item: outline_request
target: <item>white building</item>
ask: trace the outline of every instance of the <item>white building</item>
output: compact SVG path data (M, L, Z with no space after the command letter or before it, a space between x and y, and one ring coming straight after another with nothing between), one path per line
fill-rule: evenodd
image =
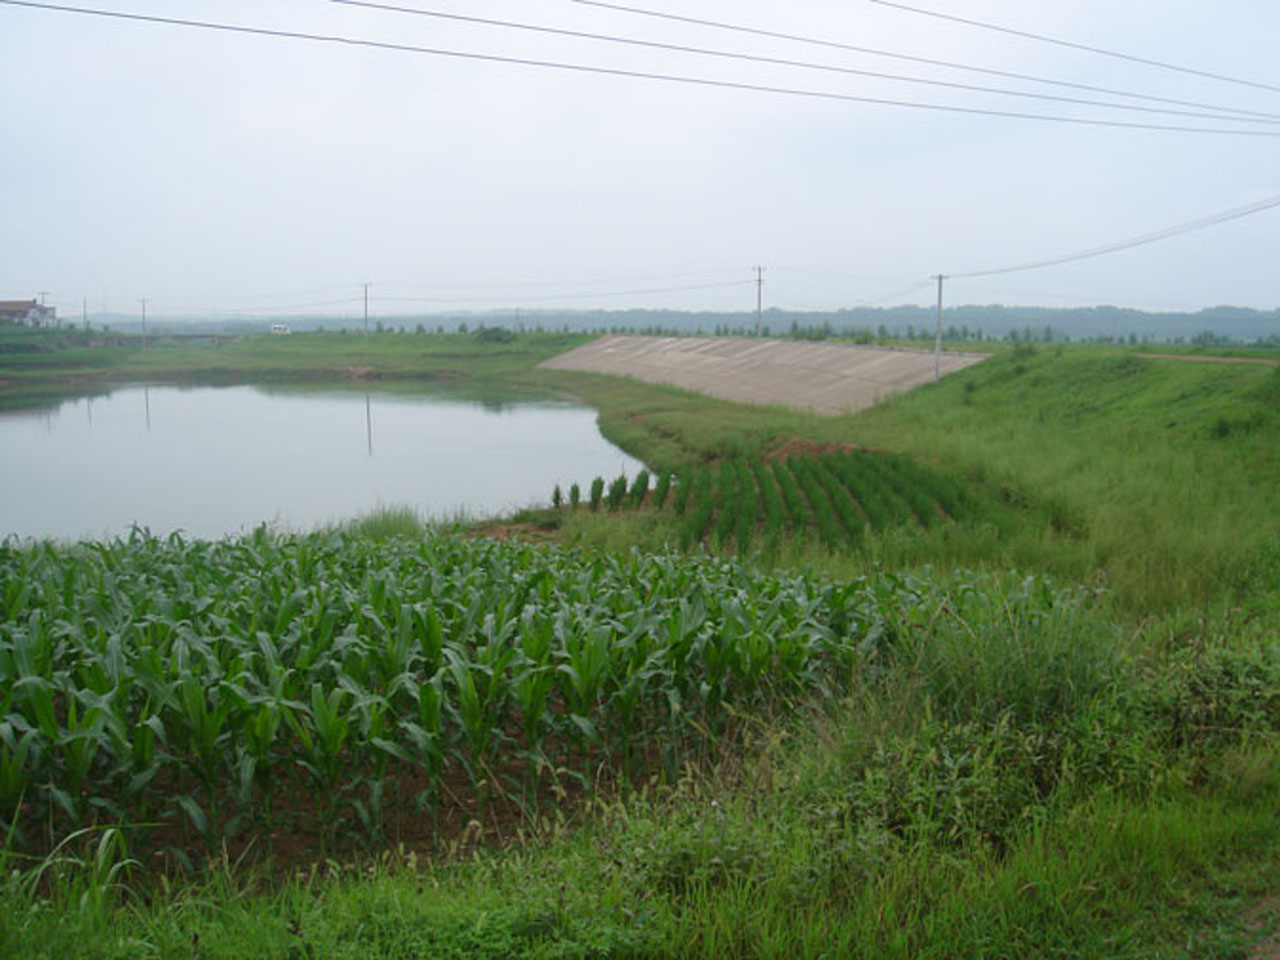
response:
M56 308L41 305L34 298L30 300L0 300L0 325L53 326L56 322Z

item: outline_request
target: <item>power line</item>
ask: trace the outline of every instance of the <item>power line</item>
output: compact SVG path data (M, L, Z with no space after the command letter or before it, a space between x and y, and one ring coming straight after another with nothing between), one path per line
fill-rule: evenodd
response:
M326 43L352 47L555 70L574 73L612 76L731 90L782 95L830 101L928 110L933 112L1062 123L1083 126L1229 136L1262 137L1271 138L1280 136L1280 132L1086 118L941 104L889 98L881 98L803 89L562 62L370 40L334 35L130 13L26 0L0 0L0 5L60 12L119 20L190 28L237 34Z
M1280 115L1255 113L1245 116L1231 116L1238 111L1199 112L1163 107L1152 107L970 84L783 58L627 37L430 10L371 0L325 0L330 3L351 7L558 36L729 60L795 68L965 91L1077 105L1195 118L1257 123L1280 123Z
M1251 215L1280 206L1280 194L1257 202L1125 240L1089 249L1064 256L1000 268L946 275L948 279L961 279L991 276L1053 266L1095 257L1136 247Z
M572 0L577 4L658 19L689 24L827 48L870 55L981 74L1148 101L1249 116L1274 117L1272 113L1139 93L1108 87L1061 80L879 49L819 38L781 32L633 7L601 0Z
M220 316L262 316L287 313L324 307L352 305L361 302L360 296L350 298L338 299L286 305L254 307L243 306L219 307L194 307L181 305L168 307L166 313L171 316L178 314L206 314Z
M722 289L753 284L755 280L742 280L729 282L656 288L622 290L599 292L548 294L520 297L481 297L459 298L429 297L379 297L382 302L459 304L503 302L510 303L542 302L566 300L608 298L615 297Z
M742 267L723 267L714 269L640 274L573 280L564 279L507 281L481 280L466 284L453 284L452 288L473 289L480 286L496 289L528 289L563 288L570 285L579 287L628 285L720 276L730 274L739 275ZM383 289L389 286L403 288L408 284L383 282Z
M853 307L871 307L878 306L889 301L898 299L932 286L935 281L933 276L913 283L886 294L870 299L866 299L854 302Z
M871 0L876 4L926 16L1013 36L1091 53L1166 70L1269 91L1280 92L1280 86L1248 80L1132 55L1075 42L1038 34L944 13L919 8L891 0Z

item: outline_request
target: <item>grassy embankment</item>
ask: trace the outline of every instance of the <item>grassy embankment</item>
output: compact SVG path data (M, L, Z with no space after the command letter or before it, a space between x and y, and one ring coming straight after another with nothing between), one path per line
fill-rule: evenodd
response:
M573 334L522 335L509 342L488 342L472 334L370 333L367 342L362 332L247 337L214 345L212 340L176 341L155 336L145 349L140 337L121 338L112 346L91 346L95 339L81 333L35 333L20 329L0 330L0 405L12 407L54 400L67 394L102 391L123 383L222 384L229 383L359 385L394 390L447 387L458 392L531 389L527 374L534 365L589 339Z
M1013 521L912 528L834 555L800 539L790 554L839 577L880 564L936 567L915 577L879 572L848 586L871 613L840 634L851 646L824 707L805 706L819 687L770 704L745 700L731 739L703 741L720 761L662 777L648 793L614 805L603 794L586 826L566 833L556 815L524 823L539 841L467 863L411 869L399 861L331 880L319 874L271 893L221 872L149 898L122 891L146 886L107 832L71 841L44 871L5 885L0 950L44 956L1239 956L1258 933L1242 906L1275 890L1280 654L1275 644L1276 482L1267 469L1280 412L1280 372L1138 360L1119 352L1043 349L1007 355L858 417L824 419L781 410L758 411L606 378L549 376L511 365L511 380L570 389L599 406L606 431L651 465L681 469L725 456L761 457L791 439L904 451L1008 504ZM128 599L134 589L172 604L182 591L155 588L167 577L189 584L181 557L156 544L105 564L111 604L77 615L104 637L163 631L166 619ZM587 545L670 540L668 520L646 508L611 516L561 510L562 533ZM254 564L288 575L271 549L238 561L236 603L211 590L210 616L237 624L243 604L271 623ZM559 610L580 561L543 548L512 547L547 591L539 609ZM772 604L773 578L734 567L716 602ZM638 597L655 597L653 629L665 637L678 620L655 591L651 561L621 561ZM65 579L86 556L52 551L36 558L54 580L47 606L73 600ZM1055 588L1036 578L947 572L964 565L1049 571L1089 588ZM47 624L52 651L80 636L74 605ZM356 537L334 548L387 559L405 549ZM35 628L11 606L5 659ZM382 648L353 597L356 650ZM309 741L300 736L277 757L286 774L304 783L309 769L289 759ZM804 634L834 620L828 611L785 615ZM818 573L784 581L818 596L829 590ZM377 751L350 757L354 778L366 778ZM38 575L6 576L9 604ZM467 726L459 717L450 747L468 758ZM669 558L660 562L683 577L703 562ZM65 714L52 725L76 756ZM179 765L201 758L169 747ZM278 549L319 549L309 540Z
M1274 591L1280 556L1280 482L1275 441L1280 430L1280 368L1254 365L1224 365L1144 358L1132 351L1089 347L1040 347L1004 351L975 367L854 416L821 417L780 409L753 409L602 378L580 378L573 387L602 410L601 425L609 437L658 469L682 470L726 457L763 458L791 439L893 451L908 455L1015 509L1019 521L903 528L850 555L829 555L805 541L782 550L783 564L808 563L838 575L866 570L874 562L894 567L969 565L989 569L1026 568L1107 587L1128 615L1163 616L1174 610L1222 614L1236 606L1249 614L1276 607ZM678 525L671 513L606 517L570 510L563 526L572 538L603 545L678 543Z

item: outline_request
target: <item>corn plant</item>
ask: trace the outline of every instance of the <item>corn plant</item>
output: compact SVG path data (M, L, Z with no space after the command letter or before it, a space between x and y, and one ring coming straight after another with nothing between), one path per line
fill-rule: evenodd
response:
M642 505L649 489L650 479L650 474L648 470L642 469L637 475L632 484L629 495L632 508L637 508Z
M612 512L616 511L620 508L627 493L628 487L628 482L625 474L621 474L610 483L607 495L607 501L608 509Z
M664 470L659 473L654 490L653 499L653 504L655 509L659 510L663 509L669 493L672 479L672 473L666 470Z
M890 616L925 625L933 612L908 580L823 584L793 575L769 576L706 555L590 555L525 544L434 535L418 540L374 541L337 532L289 537L262 532L214 542L146 537L68 546L0 542L0 823L20 848L44 852L97 819L127 822L131 844L148 844L156 823L165 841L210 854L235 836L271 835L292 825L321 834L326 849L351 832L380 843L391 817L436 818L462 780L484 801L503 795L535 815L548 778L568 769L590 787L602 768L639 776L654 756L674 772L735 728L736 717L778 710L801 695L838 696L879 660L868 647L893 632L876 626ZM776 515L755 471L733 465L679 479L691 505L680 523L690 546L703 543L718 504L713 476L725 477L745 516ZM316 799L304 813L284 803L301 792ZM814 487L813 470L797 467L806 486Z
M846 539L855 544L862 539L865 521L863 515L835 474L829 469L825 458L809 460L810 472L828 498L834 515L843 529Z
M799 530L807 527L813 515L800 490L794 475L785 461L775 459L770 466L787 509L789 527L793 530Z

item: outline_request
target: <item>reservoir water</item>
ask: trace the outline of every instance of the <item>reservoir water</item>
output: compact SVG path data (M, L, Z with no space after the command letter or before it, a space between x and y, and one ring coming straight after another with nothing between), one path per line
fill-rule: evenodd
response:
M309 391L276 392L241 386L221 388L130 387L102 397L73 399L39 412L0 412L0 443L5 465L0 472L0 536L72 539L124 535L134 523L162 536L178 529L188 536L214 537L246 531L264 522L296 532L351 519L383 505L408 505L428 518L484 517L550 501L553 486L579 483L585 492L594 477L634 476L643 466L600 436L592 409L562 402L481 403L426 395Z

